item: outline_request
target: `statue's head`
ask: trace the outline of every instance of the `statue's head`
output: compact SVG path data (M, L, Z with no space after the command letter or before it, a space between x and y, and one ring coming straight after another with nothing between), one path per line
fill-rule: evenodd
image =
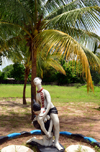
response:
M36 85L36 86L41 84L42 81L41 78L37 77L35 79L34 77L33 83L34 81L34 85Z
M35 102L33 105L33 111L40 111L41 109L41 107L39 103Z
M39 105L36 101L33 105L33 111L36 115L40 114L41 110L41 108L40 103Z

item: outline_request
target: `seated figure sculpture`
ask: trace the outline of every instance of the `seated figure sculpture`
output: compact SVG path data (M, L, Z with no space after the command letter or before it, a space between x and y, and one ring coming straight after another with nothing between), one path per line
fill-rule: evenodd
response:
M41 129L42 135L43 135L43 139L38 139L34 138L34 137L28 140L27 143L29 143L33 141L36 142L41 145L46 146L51 146L53 145L52 140L53 140L53 136L52 127L53 127L52 120L50 120L50 116L48 115L46 116L44 120L43 121L39 115L43 113L44 112L44 108L41 108L39 104L36 102L34 102L33 107L33 111L35 115L35 119L34 117L32 124L33 122L34 127L37 129Z
M52 137L52 133L51 132L52 132L53 123L52 123L52 120L51 120L49 115L46 116L43 121L40 116L41 115L41 113L44 113L45 111L44 111L45 109L44 108L41 108L40 104L36 103L33 104L33 111L36 116L36 119L39 125L40 125L40 127L44 134L49 138L51 138ZM48 122L49 119L49 128L46 127L46 124L47 124L46 122ZM46 128L45 127L46 127Z
M51 98L49 92L47 90L43 89L41 84L42 80L39 78L37 77L33 80L34 84L35 85L36 85L38 90L36 96L36 102L40 104L41 108L44 108L44 112L40 112L38 113L38 117L36 118L41 127L41 129L44 131L45 135L45 139L44 137L42 141L41 139L42 142L39 142L41 141L37 139L36 141L33 137L32 139L27 141L27 143L28 143L33 140L34 141L35 141L43 145L44 142L43 142L44 139L48 140L46 139L50 140L51 137L52 139L51 133L52 127L53 125L54 138L55 136L54 146L59 150L63 149L62 148L60 144L59 143L59 123L58 112L56 108L51 101ZM50 126L48 132L45 128L44 123L45 119L47 116L48 114L50 117L51 123L50 121ZM34 111L35 113L36 115L36 111Z

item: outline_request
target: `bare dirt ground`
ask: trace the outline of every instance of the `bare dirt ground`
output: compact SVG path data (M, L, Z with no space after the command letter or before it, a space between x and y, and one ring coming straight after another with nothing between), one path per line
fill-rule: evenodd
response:
M100 142L100 112L99 105L98 105L94 103L85 103L82 102L78 103L64 103L60 105L56 106L58 110L60 122L60 131L67 131L73 133L81 134L87 137L91 137L95 139L99 142ZM2 98L1 100L0 98L0 136L5 136L11 133L17 132L19 133L23 131L27 131L30 132L30 131L35 129L32 124L31 118L30 103L30 98L27 99L27 105L22 105L22 99L18 98L10 98L6 99ZM1 149L6 146L14 144L17 145L25 145L26 141L34 136L38 137L36 138L41 138L41 136L39 135L29 135L31 136L17 138L9 140L0 145L0 149ZM72 144L80 144L89 146L93 148L89 143L79 140L65 136L60 135L60 139L59 140L60 142L65 148Z

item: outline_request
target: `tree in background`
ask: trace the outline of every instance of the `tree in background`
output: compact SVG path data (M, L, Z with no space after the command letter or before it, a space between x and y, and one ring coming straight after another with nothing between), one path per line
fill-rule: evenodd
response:
M0 70L0 80L6 80L7 77L6 76L5 72L1 72Z
M82 76L81 77L79 76L83 74L82 73L82 68L80 64L76 64L75 60L73 63L72 61L68 62L63 61L62 63L61 59L58 65L56 63L56 66L58 66L62 64L62 66L66 73L66 76L64 72L62 74L61 71L59 71L55 69L53 68L55 67L50 66L49 63L53 65L54 65L55 61L54 59L54 63L51 59L51 57L53 58L54 56L50 56L50 60L47 60L47 59L42 61L41 59L41 61L42 65L41 63L41 69L40 69L37 64L37 75L37 76L42 77L43 81L44 82L48 84L49 83L54 83L60 85L65 85L73 83L82 83L84 82L82 78ZM16 63L5 67L3 70L0 75L5 76L5 78L1 76L2 80L6 80L4 79L7 78L13 78L18 81L19 81L19 84L21 79L24 83L24 79L23 74L25 71L25 67L22 65L24 64ZM45 62L47 63L48 61L48 64L45 64ZM18 72L21 71L20 73ZM30 75L31 77L31 72ZM49 57L47 58L49 59ZM38 59L36 60L38 61ZM36 63L38 64L40 63ZM41 71L42 69L42 73ZM17 72L17 76L16 74Z
M2 73L5 73L7 79L8 78L13 78L18 81L22 80L23 82L24 78L24 72L25 68L24 68L23 64L17 63L13 64L10 65L5 67L2 71Z
M61 73L54 70L53 68L49 67L45 68L44 71L43 78L43 82L47 83L49 83L47 84L52 83L60 85L67 85L73 83L84 83L84 80L82 74L82 67L80 63L76 64L76 61L72 61L66 62L64 60L60 60L60 62L62 66L66 73L66 75L61 74Z
M62 55L65 60L68 60L68 58L71 58L71 54L73 54L74 58L81 63L83 71L82 71L85 75L87 83L87 88L88 92L90 87L93 90L92 78L91 77L88 60L89 58L92 59L91 65L95 63L95 66L100 65L100 62L98 58L86 50L80 44L84 39L84 43L90 39L90 38L99 39L99 36L91 32L98 24L99 27L100 20L99 22L99 17L100 7L95 5L99 4L99 0L83 0L85 1L79 0L70 0L70 2L65 0L55 0L57 1L51 0L29 0L31 1L23 0L14 0L10 1L6 0L1 0L0 5L0 25L1 29L4 28L9 31L9 34L11 37L12 33L14 27L16 30L15 34L16 39L20 40L25 39L29 47L30 55L31 53L32 68L31 91L31 105L33 105L33 100L35 97L36 93L36 89L33 83L33 80L36 76L36 63L37 55L38 51L45 50L47 50L47 55L50 51L50 55L51 54L59 52L61 56ZM20 29L21 31L20 35L17 34ZM14 44L12 43L12 45L16 45Z
M13 64L9 65L2 69L3 72L5 73L7 78L13 78Z
M18 76L19 75L21 74L23 77L20 77L20 81L21 79L24 80L23 96L23 104L27 104L26 101L25 93L26 91L26 86L27 82L31 67L31 60L30 55L29 48L26 44L26 41L25 40L21 41L20 41L14 37L12 38L13 40L17 45L16 45L11 48L10 49L8 52L8 53L7 57L11 59L15 64L14 65L14 74L15 72L14 78L16 78L16 72ZM19 64L19 71L17 66L17 68L16 69L16 64L18 67ZM12 41L11 39L10 41Z
M82 75L82 67L80 62L76 63L75 59L74 61L65 62L63 63L63 67L66 72L66 76L63 75L59 73L57 73L58 84L60 85L62 84L65 85L63 84L67 85L65 84L78 83L84 83L84 77Z
M24 80L23 97L23 104L26 104L26 100L25 96L27 80L30 72L31 72L31 61L29 48L26 44L26 41L25 40L20 42L21 41L16 40L13 36L12 38L14 42L15 40L17 45L13 46L15 47L10 47L10 46L9 44L8 49L7 58L11 59L15 64L13 65L13 69L12 74L16 81L17 80L23 80L23 72L24 74ZM61 66L57 61L58 59L58 55L54 56L53 54L51 57L49 53L47 57L46 55L46 51L42 52L43 51L39 52L38 51L37 58L37 73L42 79L43 75L42 76L43 70L41 69L45 66L51 66L65 75L65 71L64 70ZM12 40L9 39L7 42Z
M17 80L24 80L24 69L25 69L23 65L18 63L16 63L13 65L13 69L12 74L16 81Z

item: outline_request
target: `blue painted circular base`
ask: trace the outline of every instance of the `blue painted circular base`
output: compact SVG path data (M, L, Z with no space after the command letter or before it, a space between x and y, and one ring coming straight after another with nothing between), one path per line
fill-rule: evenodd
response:
M17 138L21 136L26 136L34 134L35 135L41 135L41 130L33 130L29 132L24 131L19 133L13 133L6 136L0 136L0 144L4 143L5 142L10 139ZM61 131L60 134L62 135L66 135L68 137L75 137L80 139L84 139L84 141L86 141L90 143L91 145L96 146L100 148L100 142L98 142L94 139L90 137L85 137L84 135L80 134L73 134L69 132L65 131Z

